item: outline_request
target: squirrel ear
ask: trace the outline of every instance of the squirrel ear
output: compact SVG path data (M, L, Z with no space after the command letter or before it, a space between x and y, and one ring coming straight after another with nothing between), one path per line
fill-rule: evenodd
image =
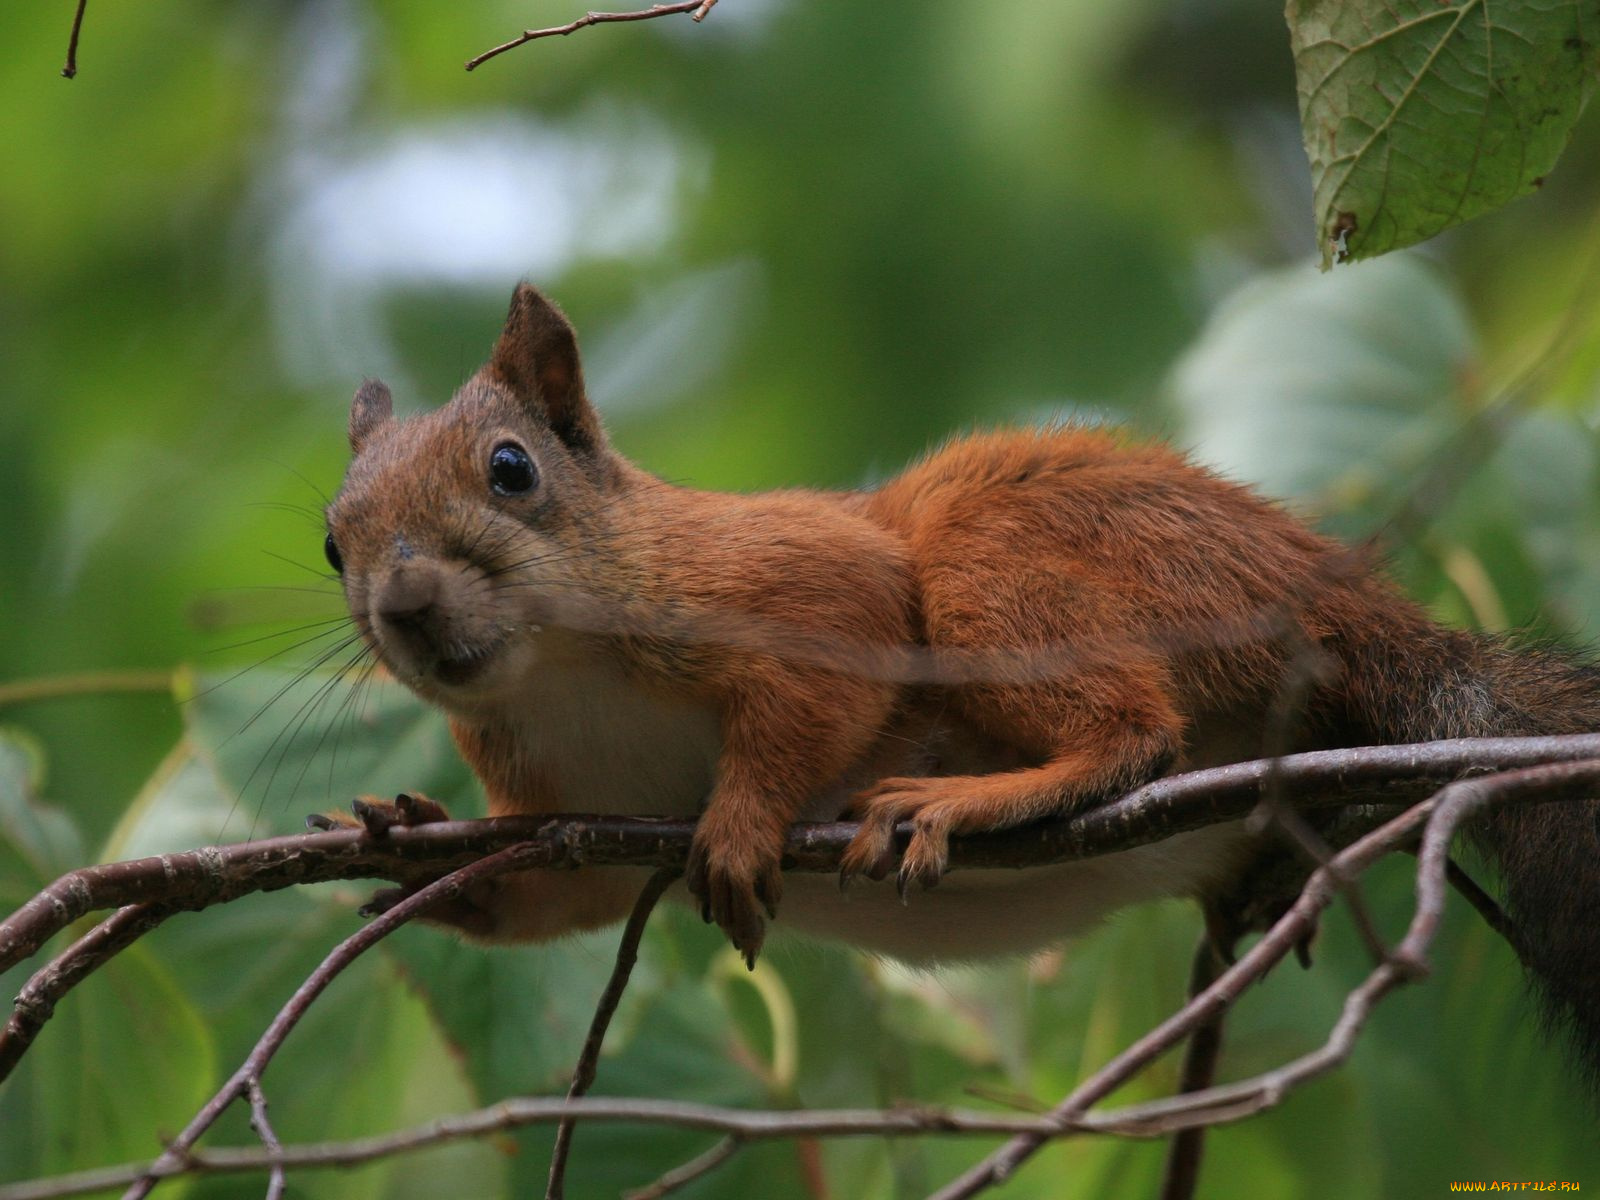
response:
M586 398L575 332L560 310L531 285L520 284L513 296L504 329L497 342L487 369L526 405L540 409L557 436L575 450L592 451L601 443L599 419Z
M392 394L385 384L375 379L365 379L357 390L353 398L350 412L348 434L352 450L358 452L374 430L392 419Z

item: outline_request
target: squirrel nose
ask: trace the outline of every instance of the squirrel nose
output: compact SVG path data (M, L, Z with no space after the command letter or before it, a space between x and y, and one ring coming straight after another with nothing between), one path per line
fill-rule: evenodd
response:
M388 624L423 633L432 622L439 595L439 582L436 574L432 570L402 569L391 574L379 591L374 608L379 618Z

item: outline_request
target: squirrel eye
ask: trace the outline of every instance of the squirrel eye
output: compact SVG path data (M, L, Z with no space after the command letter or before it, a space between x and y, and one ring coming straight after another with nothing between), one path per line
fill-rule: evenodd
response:
M524 493L532 489L538 481L538 473L529 455L521 447L511 443L503 443L495 448L490 457L490 479L494 492L503 495L514 495Z
M331 533L326 536L324 547L324 551L328 562L334 571L342 575L343 571L343 564L342 557Z

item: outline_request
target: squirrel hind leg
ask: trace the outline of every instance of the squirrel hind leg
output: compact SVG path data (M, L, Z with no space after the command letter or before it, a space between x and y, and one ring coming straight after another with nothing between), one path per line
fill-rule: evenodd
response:
M898 884L903 897L912 884L934 887L947 867L949 837L1009 828L1045 818L1070 814L1113 794L1161 775L1173 761L1182 737L1176 716L1170 724L1147 727L1102 728L1092 735L1079 735L1076 746L1062 750L1037 767L985 775L885 779L857 796L852 809L862 825L843 857L841 876L844 881L859 873L881 879L892 862L895 825L909 820L913 830L899 869Z

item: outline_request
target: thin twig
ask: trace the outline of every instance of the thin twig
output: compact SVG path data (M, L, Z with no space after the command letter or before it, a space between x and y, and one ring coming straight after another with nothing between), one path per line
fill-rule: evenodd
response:
M72 80L77 74L77 51L87 0L78 0L71 28L65 64L60 74L64 77Z
M1196 1127L1176 1133L1169 1148L1161 1196L1162 1200L1192 1200L1198 1184L1200 1166L1203 1153L1205 1127ZM1197 1028L1189 1038L1179 1082L1179 1093L1196 1092L1212 1086L1222 1044L1224 1017L1220 1012L1215 1018ZM1210 937L1202 933L1192 964L1188 995L1191 1001L1214 983L1224 960Z
M286 1189L286 1172L281 1160L282 1146L270 1122L265 1095L258 1078L252 1077L247 1082L247 1092L251 1113L250 1124L260 1138L267 1152L275 1158L271 1165L266 1200L282 1200Z
M6 1078L53 1014L58 1001L102 965L175 912L175 908L154 901L124 907L102 921L36 973L23 985L14 1001L13 1013L0 1033L0 1079Z
M1497 933L1522 957L1521 949L1514 924L1504 910L1454 859L1449 859L1446 866L1447 880L1473 907L1488 926Z
M943 1135L992 1137L1023 1132L1055 1133L1063 1129L1055 1117L993 1113L937 1107L817 1110L747 1110L695 1103L632 1098L586 1097L573 1102L559 1097L518 1097L465 1114L441 1118L411 1129L347 1141L285 1146L276 1158L258 1146L194 1149L183 1157L101 1168L46 1180L0 1186L0 1200L49 1200L124 1186L150 1174L162 1179L192 1174L230 1174L267 1171L278 1160L288 1169L324 1169L356 1166L441 1144L570 1119L668 1127L724 1134L745 1141L822 1137Z
M738 1136L730 1135L715 1143L700 1155L664 1173L647 1186L625 1193L624 1200L656 1200L682 1188L719 1167L739 1150L744 1142Z
M0 707L36 701L96 695L125 694L172 694L174 675L171 670L107 670L31 678L0 684Z
M703 19L718 0L683 0L677 3L656 4L647 9L622 12L590 12L568 24L533 30L525 30L518 37L496 46L468 60L464 69L471 71L491 59L534 40L551 37L569 35L589 26L606 23L643 21L690 12L697 23Z
M359 955L413 917L440 902L457 897L472 883L517 869L517 846L512 847L463 867L406 897L339 944L299 987L283 1007L237 1071L169 1144L164 1152L126 1191L123 1200L143 1200L163 1175L190 1160L192 1149L199 1137L261 1076L269 1062L320 993Z
M674 868L660 868L649 878L636 901L620 939L614 967L599 1001L577 1063L568 1093L569 1100L583 1096L593 1084L604 1039L637 960L638 949L649 918L664 893L682 873ZM565 1120L558 1125L546 1190L546 1200L563 1200L565 1170L575 1126L573 1121Z

